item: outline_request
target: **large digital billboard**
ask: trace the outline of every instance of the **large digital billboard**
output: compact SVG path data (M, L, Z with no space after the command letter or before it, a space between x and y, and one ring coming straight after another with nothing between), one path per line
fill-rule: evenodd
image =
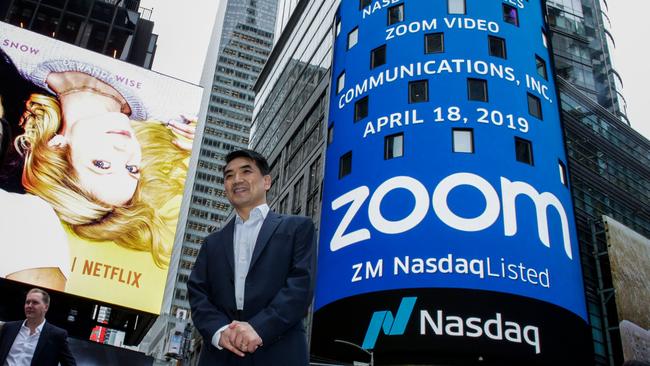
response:
M582 360L589 352L589 337L580 262L556 91L541 1L462 0L436 1L379 0L375 1L342 1L332 27L335 39L329 113L329 138L327 146L312 349L315 355L335 359L345 346L340 340L357 344L386 362L424 362L466 359L500 363L551 364ZM354 320L343 324L338 320L344 312Z
M84 297L156 314L160 309L192 145L202 93L199 87L4 23L0 23L0 48L2 52L0 79L2 130L0 183L0 277L41 286Z
M650 240L621 223L608 216L603 216L613 285L623 351L624 361L650 361L650 313L647 308L650 303L650 255Z

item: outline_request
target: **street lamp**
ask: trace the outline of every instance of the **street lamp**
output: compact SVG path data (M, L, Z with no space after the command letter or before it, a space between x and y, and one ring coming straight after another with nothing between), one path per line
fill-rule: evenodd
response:
M369 366L374 366L374 355L372 351L369 351L354 343L348 341L337 339L335 339L334 342L345 344L351 346L360 350L370 356L370 361Z

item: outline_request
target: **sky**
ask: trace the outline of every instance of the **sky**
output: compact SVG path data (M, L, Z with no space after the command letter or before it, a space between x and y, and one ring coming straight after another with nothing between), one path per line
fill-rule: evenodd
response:
M154 59L153 70L198 85L200 79L218 3L225 0L193 0L180 3L174 0L141 0L141 7L153 8L154 33L159 35L156 54ZM650 140L650 115L644 114L643 107L647 103L650 96L650 71L648 71L650 60L650 43L646 41L650 33L650 22L647 17L650 12L650 0L614 0L608 2L609 7L608 14L612 24L611 30L617 47L611 51L615 68L623 79L623 94L627 101L627 111L632 127Z
M140 6L146 8L153 9L151 19L154 23L153 34L158 34L157 47L152 70L198 85L199 83L216 14L218 4L220 0L193 0L180 2L176 0L141 0Z
M647 17L650 12L650 0L614 0L608 2L609 9L608 13L612 26L611 32L617 47L612 52L614 69L621 75L623 82L623 94L627 102L628 116L633 127L650 140L650 114L645 114L643 108L648 104L650 96L650 71L648 70L650 62L650 44L648 40L650 33L650 22Z

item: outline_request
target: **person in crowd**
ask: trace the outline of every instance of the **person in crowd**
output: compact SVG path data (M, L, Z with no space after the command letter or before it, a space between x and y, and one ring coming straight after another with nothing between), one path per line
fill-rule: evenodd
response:
M193 321L207 344L202 348L199 365L265 365L304 366L309 364L307 341L302 321L312 300L315 272L315 235L312 220L306 217L276 214L268 209L266 194L272 184L268 164L263 156L253 150L239 150L227 154L224 172L224 184L227 198L237 213L223 229L208 236L200 250L188 283L188 288Z
M22 321L6 322L0 329L0 364L10 366L37 365L47 366L51 365L74 366L76 362L68 344L66 331L47 322L45 316L49 308L50 302L49 294L43 290L35 288L27 292L24 309L26 319Z

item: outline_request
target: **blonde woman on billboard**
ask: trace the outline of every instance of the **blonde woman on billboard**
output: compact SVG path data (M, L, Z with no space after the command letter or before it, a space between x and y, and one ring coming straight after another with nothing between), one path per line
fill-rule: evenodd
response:
M22 154L20 190L11 193L3 191L0 207L4 235L2 242L20 243L26 251L12 250L18 258L42 258L47 263L34 266L5 256L1 267L12 267L7 273L0 271L0 276L63 291L70 274L70 254L68 234L92 241L108 241L129 249L150 252L154 264L162 269L167 267L178 210L169 210L167 203L181 196L196 122L183 117L163 124L156 121L132 121L145 115L141 102L132 96L125 98L113 87L93 76L78 71L50 72L47 76L49 90L58 94L58 99L48 95L47 91L30 85L31 96L25 105L23 94L11 109L25 111L19 121L11 121L14 136L24 131L12 144ZM28 80L13 81L1 92L15 94L14 84L28 84ZM24 215L16 215L14 207L20 207ZM7 56L4 62L15 69ZM7 230L16 234L12 240Z
M193 123L182 124L176 122L165 125L152 121L129 121L125 114L114 110L107 111L100 108L100 104L110 105L105 99L113 98L82 89L77 92L65 94L62 103L73 109L92 110L89 106L98 107L89 115L77 111L66 116L65 111L60 112L58 99L48 96L33 94L28 102L22 122L25 132L17 141L26 158L22 181L27 192L39 196L52 206L61 220L69 225L73 232L81 238L96 241L111 241L126 248L150 252L156 265L162 268L168 266L171 244L160 239L164 231L171 230L170 221L176 222L176 215L166 216L158 211L169 200L182 194L193 130Z
M140 167L142 158L141 147L129 120L132 112L130 104L126 100L116 89L93 76L75 71L51 72L47 77L47 86L57 94L63 120L60 127L48 143L49 147L62 147L70 145L70 153L68 157L81 186L97 199L105 204L116 206L123 206L133 198L140 178ZM183 117L181 121L171 120L166 124L170 130L183 137L171 141L183 150L190 150L195 127L193 122ZM40 101L41 106L47 102Z
M62 291L69 276L70 268L69 251L67 237L54 210L46 201L35 195L14 193L0 189L0 233L2 243L7 243L8 247L2 246L2 262L0 266L0 277L46 287ZM0 104L0 118L4 114L4 110Z
M61 220L80 238L93 241L111 241L126 248L150 252L154 263L162 269L168 265L171 242L164 242L162 236L175 228L177 213L160 210L171 199L182 194L188 159L195 128L194 122L186 118L164 124L152 121L130 121L128 115L132 108L113 87L90 75L73 71L48 74L48 86L59 95L59 99L40 93L31 94L20 124L24 132L14 143L24 157L22 184L27 192L49 203Z
M0 148L0 252L0 277L23 282L62 291L70 274L70 257L67 236L53 208L44 200L36 195L26 194L16 179L10 179L8 175L20 170L19 166L22 162L13 146L13 138L20 129L18 123L25 99L33 92L45 92L20 76L16 68L4 52L0 52L0 119L2 119L2 141Z

